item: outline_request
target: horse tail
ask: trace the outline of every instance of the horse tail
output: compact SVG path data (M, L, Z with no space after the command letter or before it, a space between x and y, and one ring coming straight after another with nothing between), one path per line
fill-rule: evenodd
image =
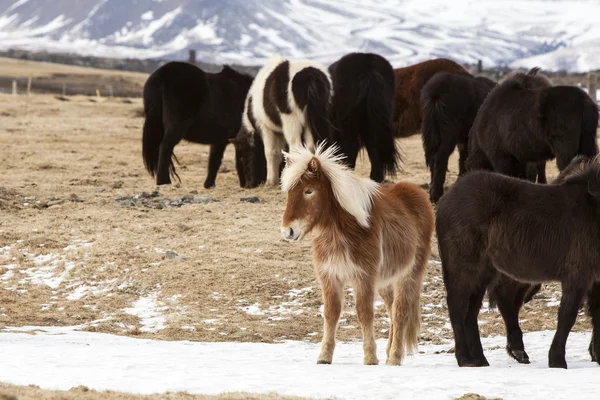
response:
M360 88L360 98L366 98L367 114L369 123L370 131L362 134L368 134L375 139L376 149L385 175L394 176L402 160L402 156L397 148L394 135L393 119L394 109L394 94L395 88L393 83L390 85L380 71L372 70L368 76L363 82ZM367 143L370 141L363 139L363 143Z
M426 165L430 170L434 163L434 158L441 144L442 128L442 123L448 121L448 117L445 112L446 106L440 99L439 95L434 92L427 84L422 90L420 99L422 111L422 139L425 156Z
M586 95L584 101L582 117L582 124L580 141L579 154L587 156L591 158L598 154L597 136L597 132L599 117L599 111L598 107L590 97Z
M413 269L410 274L401 280L398 288L395 294L398 304L399 310L394 312L399 313L394 316L400 320L394 322L394 326L399 326L402 331L402 339L403 353L410 355L414 353L418 348L418 338L421 327L421 313L420 296L423 277L427 268L430 247L424 247L418 252Z
M292 80L292 91L297 104L302 107L306 104L306 121L309 128L313 135L315 143L329 138L330 132L329 110L332 94L332 85L330 79L326 73L314 67L307 67L296 74Z
M155 76L151 76L145 84L143 92L143 99L145 115L145 120L143 128L142 146L143 158L144 163L147 170L153 178L156 174L158 169L159 149L164 133L162 95L162 91L157 81Z

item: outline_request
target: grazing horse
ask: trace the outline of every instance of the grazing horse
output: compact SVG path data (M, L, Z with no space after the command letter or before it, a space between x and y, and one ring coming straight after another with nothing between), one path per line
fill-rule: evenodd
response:
M592 157L598 153L598 146L596 142L596 133L598 125L598 107L590 97L581 89L573 86L552 86L546 78L537 74L539 68L534 68L527 73L514 73L509 75L496 87L488 95L481 106L469 133L469 154L467 160L467 169L474 170L481 169L492 170L507 175L520 178L526 178L526 164L530 162L536 163L556 158L558 169L562 171L576 155L580 154Z
M468 135L479 108L490 91L497 85L494 81L482 76L476 76L443 72L438 72L423 86L420 99L422 109L423 127L422 140L425 153L426 164L431 171L430 200L435 203L443 195L444 185L448 164L448 159L457 146L459 151L459 177L463 175L466 171L465 163L468 155ZM545 170L545 162L541 162L540 165L529 167L528 179L535 181L538 174L538 183L546 183Z
M337 154L337 145L325 149L322 141L313 155L307 148L297 148L285 154L286 164L282 174L282 190L287 193L287 202L281 225L282 236L289 241L298 240L313 231L312 245L315 270L322 287L324 303L324 334L318 364L331 364L335 345L335 334L342 307L344 283L352 283L356 296L356 311L363 333L364 364L378 364L373 323L375 294L378 289L392 321L387 348L387 365L400 365L406 350L409 354L417 347L420 324L420 294L422 281L429 258L434 219L432 207L424 190L414 184L402 183L385 186L366 178L361 178L340 161L344 156Z
M406 67L395 69L395 111L393 120L394 126L395 136L399 138L405 138L420 133L422 121L422 115L419 101L422 88L433 75L443 71L460 75L470 75L468 71L461 65L451 60L443 58L429 60Z
M252 83L253 77L238 72L226 65L219 73L207 73L192 64L181 62L169 62L153 72L145 83L143 91L144 110L146 115L143 130L143 159L147 170L156 180L157 185L171 184L171 175L180 180L172 160L174 147L183 139L195 143L210 144L210 151L207 177L204 183L205 188L213 187L229 139L235 137L240 128L242 111L247 93Z
M504 275L524 283L561 282L562 296L558 314L557 330L549 351L549 367L566 368L565 348L568 335L575 322L579 308L587 293L588 311L592 319L593 329L590 352L593 361L600 363L600 224L600 164L595 161L572 167L578 162L576 158L561 174L554 184L542 185L488 171L475 171L467 173L440 199L437 210L436 227L448 308L456 345L455 357L459 366L489 366L484 355L479 335L477 319L486 287L500 276Z
M371 179L382 183L386 174L394 177L401 158L395 143L393 124L395 79L393 67L384 57L371 53L349 53L328 67L333 83L334 96L331 107L331 119L335 127L331 133L331 141L338 144L350 168L354 169L359 151L362 147L366 147L371 165Z
M257 158L256 146L263 145L267 171L266 184L271 187L279 184L279 169L282 159L282 150L286 144L292 149L306 144L313 151L316 141L328 138L330 127L328 116L332 92L332 83L328 71L318 63L307 60L285 60L278 56L274 56L258 72L247 95L242 121L242 126L234 142L236 149L241 149L240 142L253 143L247 146L247 152L254 152L255 157L245 157L246 163L250 163ZM260 182L247 182L248 187L257 187ZM246 170L256 169L256 165L247 165Z

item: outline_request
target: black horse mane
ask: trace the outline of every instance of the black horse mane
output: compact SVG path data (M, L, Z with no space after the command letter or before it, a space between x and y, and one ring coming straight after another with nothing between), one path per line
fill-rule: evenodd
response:
M509 85L516 89L537 89L541 88L545 86L547 87L552 86L549 80L544 76L538 74L540 67L533 67L527 72L515 72L510 74L505 77L501 84L505 85Z

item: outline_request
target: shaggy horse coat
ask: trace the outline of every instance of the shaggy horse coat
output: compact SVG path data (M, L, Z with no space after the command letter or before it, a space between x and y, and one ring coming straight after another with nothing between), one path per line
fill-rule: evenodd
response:
M488 366L480 341L477 319L486 287L501 274L524 283L561 282L563 292L559 309L557 330L549 352L549 366L566 368L565 348L568 335L576 319L579 308L587 292L588 311L591 316L594 331L590 347L591 358L600 364L600 246L600 164L592 162L574 171L567 168L555 184L541 185L487 171L468 172L439 200L436 221L436 229L448 306L456 344L456 358L459 366Z
M395 69L395 109L393 121L394 126L395 136L401 138L408 137L420 133L422 121L421 109L419 100L422 88L433 75L443 71L455 74L470 76L469 72L461 65L451 60L443 58L439 58L418 63L407 67Z
M332 362L337 325L342 308L344 283L352 283L355 289L357 315L362 328L365 364L378 364L373 323L374 314L373 303L377 289L385 303L392 322L387 349L387 365L400 365L406 350L410 352L417 347L420 322L420 297L421 285L428 261L434 221L433 210L425 192L415 184L405 183L383 186L367 178L361 178L340 162L343 156L336 155L337 149L335 145L323 151L324 144L320 144L313 155L307 148L297 148L286 156L286 166L282 175L282 190L287 193L287 202L281 225L282 236L287 240L298 240L313 232L312 246L315 271L321 283L324 302L324 335L318 363L327 364Z
M562 171L578 153L593 158L597 153L596 132L598 125L598 107L584 91L574 86L552 86L546 78L537 74L538 69L534 68L527 73L515 73L508 76L495 88L488 95L481 106L469 134L469 153L466 167L471 170L483 169L496 171L506 175L522 178L526 177L526 163L546 161L556 157L558 169Z
M263 142L267 168L266 184L272 186L279 185L279 167L282 160L282 151L286 143L291 150L304 144L313 151L316 141L328 138L330 129L328 115L332 93L332 84L328 71L318 63L307 60L285 60L277 56L272 58L258 72L247 95L242 122L242 131L237 138L241 140L253 138L254 143ZM250 186L260 184L254 182Z
M469 131L480 107L488 94L497 84L493 81L485 77L450 73L446 72L438 72L423 86L420 99L422 109L423 127L422 141L425 153L426 163L431 172L430 197L431 202L437 202L444 192L444 185L448 164L448 160L457 145L459 152L459 177L463 175L466 171L465 163L468 155L468 141ZM528 166L528 179L535 182L537 174L540 183L546 183L545 170L545 161L537 165Z
M383 57L370 53L349 53L328 67L333 83L334 95L331 108L331 120L335 126L331 135L331 141L338 144L350 168L354 169L357 156L361 148L366 147L371 165L371 179L382 183L386 174L394 177L401 158L396 147L392 122L394 110L394 71L392 65Z
M169 62L152 73L144 85L143 94L145 117L142 142L143 158L146 168L151 176L156 176L156 185L171 184L171 176L179 178L172 160L174 147L183 139L195 143L210 144L210 152L207 177L204 183L205 189L214 186L217 173L229 139L235 137L240 127L245 98L252 82L252 77L238 72L225 65L219 73L207 73L192 64L181 62ZM241 174L240 180L246 179Z

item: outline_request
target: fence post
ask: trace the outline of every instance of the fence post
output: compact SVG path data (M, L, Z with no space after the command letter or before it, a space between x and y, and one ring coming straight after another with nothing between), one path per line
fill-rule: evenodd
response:
M18 81L14 80L12 82L12 93L13 95L17 95L17 82Z
M482 60L478 60L477 67L477 72L480 73L481 73L483 69L482 64Z
M589 96L595 101L597 102L598 100L596 95L597 93L597 77L596 73L590 71L587 75L587 87Z
M196 50L192 49L189 50L189 55L188 62L192 64L195 64L196 62Z
M66 96L66 83L63 83L62 88L62 95L65 96Z

